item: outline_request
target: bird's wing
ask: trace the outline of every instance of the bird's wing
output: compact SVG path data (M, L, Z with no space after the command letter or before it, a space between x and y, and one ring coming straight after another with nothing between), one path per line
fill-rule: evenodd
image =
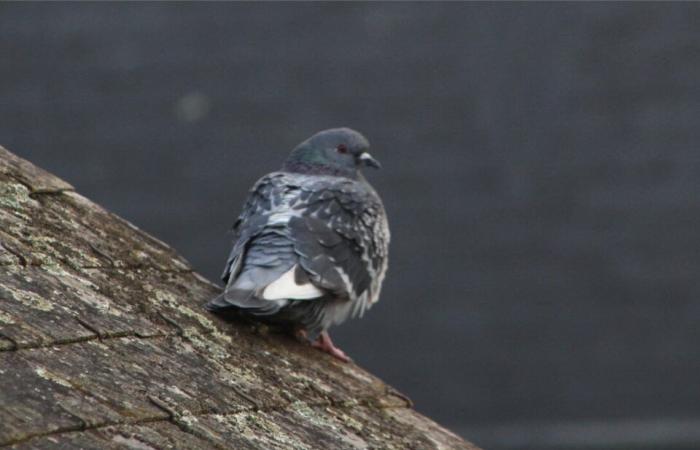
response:
M283 173L274 172L263 177L256 182L251 189L240 214L234 223L232 229L234 236L234 245L227 260L221 277L224 283L228 283L231 276L236 274L240 269L241 257L245 247L249 240L264 228L273 209L273 201L279 203L284 191Z
M318 179L302 186L305 213L299 217L293 217L289 223L289 229L293 238L295 250L299 256L299 262L313 284L333 293L336 298L346 298L354 304L349 313L353 315L361 314L377 299L386 268L389 236L384 209L379 198L366 182L329 177Z
M289 227L294 238L295 250L299 254L302 267L308 272L312 281L318 285L332 291L338 296L356 298L370 288L373 275L371 259L372 247L371 231L362 220L363 215L372 204L371 192L355 181L330 181L324 179L304 187L305 214L290 220Z
M235 226L237 239L224 271L224 279L228 284L222 307L226 305L255 310L262 314L272 314L287 304L288 300L310 300L323 298L330 294L335 298L346 298L360 303L352 312L362 312L378 292L377 278L382 276L385 265L385 244L376 244L378 212L384 213L380 202L372 190L352 180L340 181L335 177L299 178L278 173L262 178L253 188L244 209Z

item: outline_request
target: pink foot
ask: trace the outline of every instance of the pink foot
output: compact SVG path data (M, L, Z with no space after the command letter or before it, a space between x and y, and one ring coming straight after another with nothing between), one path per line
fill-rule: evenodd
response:
M335 347L329 335L325 330L319 336L316 341L312 342L312 346L321 350L346 363L352 360L339 348Z

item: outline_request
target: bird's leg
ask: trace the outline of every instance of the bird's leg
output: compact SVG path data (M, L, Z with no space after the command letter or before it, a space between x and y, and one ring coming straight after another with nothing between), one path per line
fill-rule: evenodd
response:
M323 331L319 336L316 341L312 342L312 346L321 350L344 362L350 362L350 358L339 348L335 347L327 331Z

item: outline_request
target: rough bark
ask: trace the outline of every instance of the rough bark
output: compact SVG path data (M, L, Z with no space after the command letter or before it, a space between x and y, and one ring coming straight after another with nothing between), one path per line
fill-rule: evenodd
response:
M472 449L476 448L413 410L405 397L355 365L340 363L288 337L253 331L249 325L226 323L204 312L200 306L220 289L194 272L186 261L168 246L81 196L67 183L0 147L0 408L0 447L27 448L161 449L166 448L302 449L313 448L430 449L447 448Z

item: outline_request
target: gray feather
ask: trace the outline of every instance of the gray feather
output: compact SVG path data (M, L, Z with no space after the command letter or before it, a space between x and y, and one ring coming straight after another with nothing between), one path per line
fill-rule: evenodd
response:
M341 322L349 316L361 314L377 300L386 269L389 235L384 208L377 194L362 177L352 178L342 176L288 172L274 172L260 179L252 188L241 213L234 225L235 241L221 277L226 284L225 293L209 302L207 308L216 312L237 308L253 315L299 324L306 328L312 338L332 324ZM265 288L295 266L294 282L301 286L311 284L320 290L316 298L267 300L263 294Z

